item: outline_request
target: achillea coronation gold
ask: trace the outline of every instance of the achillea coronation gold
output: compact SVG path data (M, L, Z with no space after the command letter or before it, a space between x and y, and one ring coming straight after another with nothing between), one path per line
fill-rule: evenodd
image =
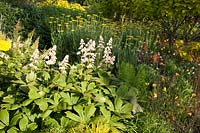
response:
M11 47L11 42L4 40L0 40L0 50L3 51L8 51Z

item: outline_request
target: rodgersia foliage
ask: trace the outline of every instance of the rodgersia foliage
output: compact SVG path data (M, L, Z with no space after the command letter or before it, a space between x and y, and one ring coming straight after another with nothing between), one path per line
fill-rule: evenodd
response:
M67 54L62 61L58 61L56 57L56 45L46 51L40 52L38 49L38 40L32 43L32 39L33 32L25 42L21 42L20 39L13 43L12 49L4 54L9 54L9 59L1 58L2 62L0 69L0 76L7 80L5 81L0 81L1 86L0 97L0 129L5 132L15 132L40 130L44 128L52 126L64 132L67 131L72 131L79 130L86 131L90 125L92 126L91 130L94 130L94 126L101 126L97 123L101 122L106 125L105 132L118 132L127 129L121 120L132 118L133 104L121 99L116 93L117 85L113 84L114 77L106 68L111 67L114 61L114 57L111 52L112 46L112 39L108 42L107 46L104 46L103 38L100 36L100 40L101 47L96 46L95 41L90 40L86 45L82 39L81 41L79 51L81 58L80 64L75 64L71 65L68 61L70 57ZM99 59L103 57L102 61L98 60L102 65L96 68L96 58ZM104 47L108 49L110 50L103 50Z

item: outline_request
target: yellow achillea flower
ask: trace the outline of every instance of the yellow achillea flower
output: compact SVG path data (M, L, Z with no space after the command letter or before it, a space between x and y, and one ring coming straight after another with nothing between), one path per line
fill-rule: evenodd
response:
M4 51L8 51L11 47L11 43L8 41L4 40L0 40L0 50Z
M163 92L167 92L167 88L165 86L163 89Z

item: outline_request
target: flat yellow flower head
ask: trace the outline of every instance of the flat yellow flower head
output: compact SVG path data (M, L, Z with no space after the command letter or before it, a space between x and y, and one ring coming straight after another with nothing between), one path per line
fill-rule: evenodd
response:
M4 51L8 51L11 47L11 43L8 41L4 40L0 40L0 50Z

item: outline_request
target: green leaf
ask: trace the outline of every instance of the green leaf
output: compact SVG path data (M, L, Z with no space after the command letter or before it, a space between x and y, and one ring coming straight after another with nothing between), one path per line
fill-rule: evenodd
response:
M81 91L83 94L86 90L88 83L87 81L82 81L81 84Z
M41 117L45 119L46 118L52 113L52 110L47 110L43 113L42 113Z
M85 118L84 117L83 107L80 105L76 105L78 106L74 106L74 110L78 113L81 118Z
M93 116L96 110L95 106L93 104L89 104L91 105L86 106L84 112L86 116L87 122L89 121L91 116Z
M51 127L49 126L56 128L60 128L60 126L58 122L54 119L53 118L49 118L44 121L46 123L44 124L48 126Z
M30 124L26 127L32 131L36 129L38 126L38 125L34 122Z
M5 130L0 130L0 133L5 133Z
M9 96L4 97L2 101L6 103L13 104L14 104L15 101L12 95L7 95Z
M114 111L115 109L113 103L109 100L107 98L106 102L108 105L108 107L107 107L110 111Z
M109 85L110 81L110 77L107 72L103 71L104 70L99 70L98 73L98 75L100 78L99 82L106 85Z
M118 96L115 100L114 105L117 112L120 112L121 108L122 108L123 102Z
M21 105L15 104L13 106L12 104L9 110L15 110L21 107Z
M65 87L66 85L66 76L64 75L60 74L58 78L56 77L53 81L55 84L61 87Z
M18 133L18 130L20 130L15 127L11 127L8 131L7 129L7 133Z
M25 100L22 104L22 106L27 106L34 100L30 99Z
M131 113L132 109L133 109L133 105L130 103L126 103L126 104L122 106L121 111L123 113Z
M69 119L73 120L77 122L81 122L81 120L79 116L71 112L67 111L68 112L65 112L68 118L71 118Z
M9 125L9 112L6 110L1 110L0 113L0 121L7 126Z
M32 70L26 77L26 82L28 83L36 80L37 76Z
M0 123L0 130L5 128L7 126L1 122Z
M93 82L89 84L87 88L87 90L91 90L95 88L96 86L94 82Z
M47 110L48 106L47 100L42 98L43 99L39 99L35 100L35 103L39 106L40 110L44 111Z
M20 118L21 119L22 118L21 114L18 114L16 115L11 119L10 126L13 126L17 124Z
M67 127L69 125L67 124L71 124L70 123L69 119L63 116L62 115L61 122L61 126L63 127Z
M32 86L30 89L29 93L28 94L29 98L33 100L40 98L40 96L38 92L38 89L37 88Z
M46 81L50 79L51 78L49 73L45 71L42 72L44 79L45 81L46 79Z
M0 97L2 97L4 93L3 91L0 91Z
M28 119L25 115L22 119L20 119L19 123L19 127L21 131L25 131L27 129L28 123Z
M111 116L111 112L106 109L106 108L102 106L101 108L100 106L100 110L105 118L108 120L110 120Z

